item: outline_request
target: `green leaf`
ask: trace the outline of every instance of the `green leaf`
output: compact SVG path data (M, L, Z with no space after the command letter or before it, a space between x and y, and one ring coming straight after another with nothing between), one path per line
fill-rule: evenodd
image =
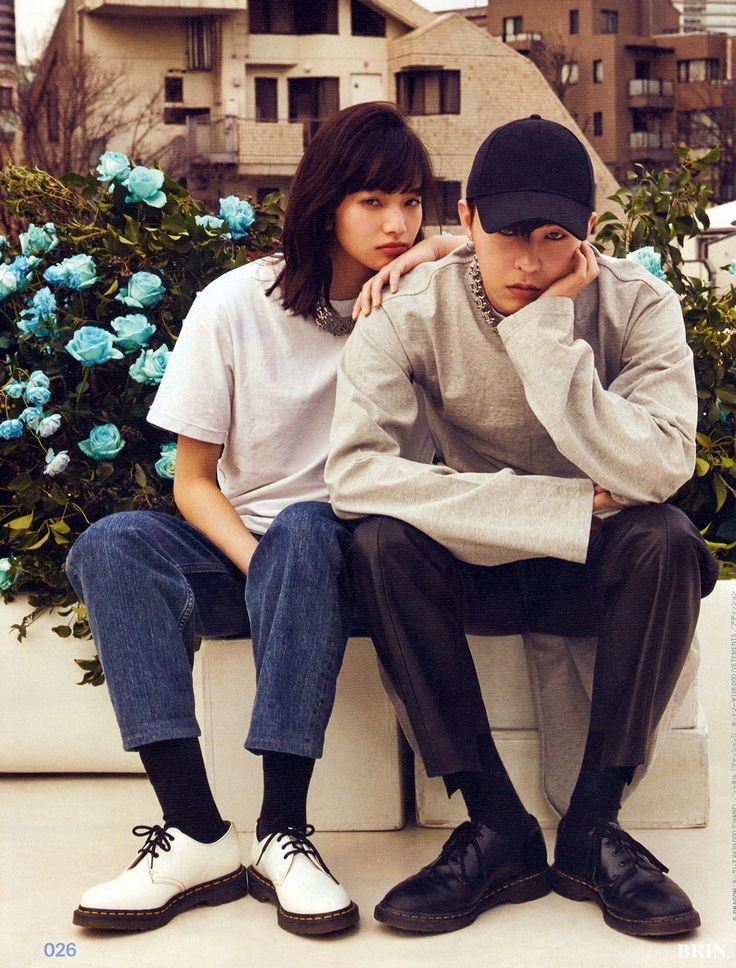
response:
M142 488L146 486L147 482L147 477L142 467L136 462L134 469L135 474L134 474L136 483Z
M50 628L53 632L62 638L66 638L71 636L72 631L70 627L66 625L61 625Z
M696 459L695 466L696 474L698 477L702 477L706 475L710 470L710 464L705 460L699 457Z
M728 489L721 475L719 474L713 474L713 486L716 498L716 511L720 510L725 502L728 493Z
M14 530L24 530L30 527L34 517L34 512L22 516L5 523L4 527Z

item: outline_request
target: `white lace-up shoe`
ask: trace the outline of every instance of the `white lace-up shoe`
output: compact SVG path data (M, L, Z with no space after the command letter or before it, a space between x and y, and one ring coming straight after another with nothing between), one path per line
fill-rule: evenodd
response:
M211 844L200 843L173 827L139 826L133 828L134 835L148 837L132 865L117 878L93 887L85 892L73 916L73 923L87 928L113 930L142 930L160 927L185 910L201 904L217 905L241 898L248 893L246 870L242 867L238 835L231 823L226 833L217 841Z
M279 926L294 934L323 934L343 930L356 924L359 918L359 909L331 873L308 837L315 832L311 825L303 829L290 828L270 835L260 841L255 833L248 872L250 894L260 902L270 901L277 905Z

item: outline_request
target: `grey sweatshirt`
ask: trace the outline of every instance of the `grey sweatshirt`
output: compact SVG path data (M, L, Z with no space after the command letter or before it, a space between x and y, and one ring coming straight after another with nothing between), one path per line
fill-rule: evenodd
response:
M380 514L404 520L435 539L462 560L488 566L531 557L550 556L577 562L586 560L595 483L602 485L622 505L663 502L691 477L694 465L697 400L692 360L676 293L633 262L599 256L600 276L575 298L543 297L503 320L494 333L473 301L469 285L470 254L463 248L440 261L420 266L403 279L399 292L357 324L341 358L326 480L334 510L345 519ZM440 463L424 464L407 459L411 428L421 416L416 397L422 399Z

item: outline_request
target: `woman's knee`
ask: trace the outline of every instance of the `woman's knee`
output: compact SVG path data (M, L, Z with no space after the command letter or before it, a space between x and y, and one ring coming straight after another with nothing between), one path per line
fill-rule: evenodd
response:
M296 553L308 552L313 548L331 548L343 554L351 538L352 525L336 517L328 502L300 502L289 506L280 512L271 524L261 543L268 547L278 547L280 552L289 551Z
M136 544L140 542L149 543L151 528L151 512L118 512L100 519L92 524L78 536L67 555L66 570L76 591L81 595L84 590L77 585L83 584L86 573L95 574L103 562L109 562L113 556L120 560L120 567L124 566L123 558L127 557L126 547L134 553Z

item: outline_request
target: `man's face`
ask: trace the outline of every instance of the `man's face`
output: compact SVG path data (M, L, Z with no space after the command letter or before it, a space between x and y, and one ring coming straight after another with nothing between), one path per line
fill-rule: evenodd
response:
M468 237L473 241L486 294L493 306L505 315L516 312L535 300L556 281L571 273L574 253L581 247L581 240L556 224L543 225L526 236L513 234L506 230L489 234L483 230L477 212L471 217L466 201L461 200L459 208L461 221ZM587 231L592 230L597 217L592 213Z

